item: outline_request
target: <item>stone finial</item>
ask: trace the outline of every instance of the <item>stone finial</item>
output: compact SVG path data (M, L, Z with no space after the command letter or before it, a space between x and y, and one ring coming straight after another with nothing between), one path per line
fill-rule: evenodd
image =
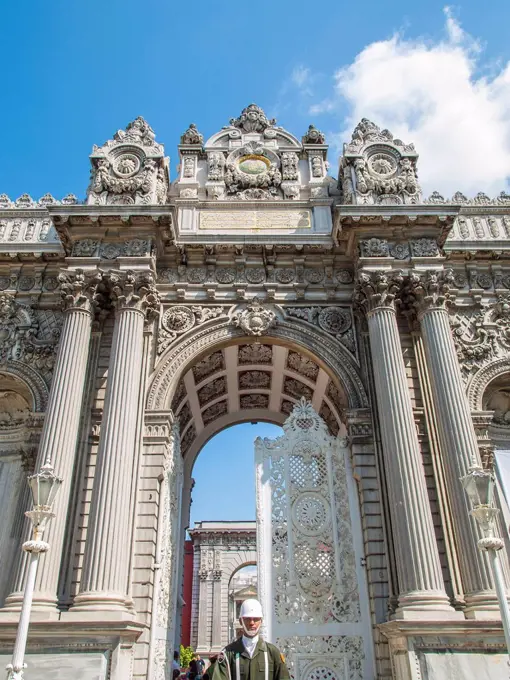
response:
M198 130L194 123L190 123L188 128L181 137L181 145L202 145L204 140L203 136Z
M325 144L325 135L312 124L310 124L306 133L302 138L302 144L321 145Z
M262 109L257 105L252 103L243 110L238 118L234 118L230 119L230 125L247 133L252 132L263 133L267 128L276 125L276 119L268 119Z
M125 131L119 130L114 135L114 140L121 143L131 142L138 143L144 146L152 146L155 142L155 134L153 130L143 117L138 116L135 120L129 123L126 127Z

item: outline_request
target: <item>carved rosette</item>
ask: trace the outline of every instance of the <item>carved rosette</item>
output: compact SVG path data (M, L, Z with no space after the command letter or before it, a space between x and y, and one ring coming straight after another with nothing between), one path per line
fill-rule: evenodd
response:
M97 305L101 303L104 298L101 294L102 280L102 274L98 272L85 272L77 268L77 270L60 273L58 279L60 286L60 290L63 310L68 311L74 309L79 309L93 313Z
M216 318L224 312L224 307L211 307L175 305L166 310L163 314L161 320L161 325L158 336L158 354L160 354L179 336L187 332L195 326Z
M240 312L237 312L232 318L232 323L236 326L241 328L246 334L254 336L261 336L276 324L276 316L274 312L262 306L256 297L250 306Z
M108 276L111 289L112 302L118 311L128 308L142 312L146 317L147 321L151 321L159 314L160 302L160 297L155 285L155 277L152 272L140 272L127 271L125 272L111 272Z
M354 298L358 305L369 315L381 309L395 309L395 299L403 283L403 279L402 272L398 271L382 272L367 272L363 271L359 273Z

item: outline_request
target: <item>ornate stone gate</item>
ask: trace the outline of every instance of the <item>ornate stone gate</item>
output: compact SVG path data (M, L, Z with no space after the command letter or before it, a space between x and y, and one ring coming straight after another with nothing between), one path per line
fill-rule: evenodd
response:
M184 531L188 524L192 464L204 443L222 428L237 422L262 419L281 424L304 396L327 425L330 435L346 437L352 474L349 508L360 507L362 546L357 550L368 591L377 677L404 680L459 674L466 665L483 680L496 679L503 639L489 562L477 548L479 534L458 481L475 458L490 466L495 439L507 441L506 391L509 378L510 196L423 196L417 180L417 150L363 119L343 151L336 180L327 173L327 147L323 134L312 125L299 140L251 104L207 141L192 124L180 138L178 175L170 182L168 159L149 124L139 117L91 154L92 178L84 200L0 196L0 387L9 404L0 405L0 515L10 522L0 533L0 663L10 655L22 597L27 563L19 548L30 528L20 522L22 469L38 468L50 456L63 482L45 538L52 548L41 558L35 590L27 660L34 680L37 668L74 674L77 664L84 680L160 680L168 671L178 629ZM334 656L330 643L315 652Z

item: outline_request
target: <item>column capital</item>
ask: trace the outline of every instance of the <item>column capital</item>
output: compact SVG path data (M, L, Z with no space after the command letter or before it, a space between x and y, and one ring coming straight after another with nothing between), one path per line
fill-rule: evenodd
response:
M137 272L130 270L126 271L113 271L108 274L108 278L110 282L112 302L117 311L128 308L142 312L148 321L152 320L159 312L160 302L160 297L155 284L155 275L150 271Z
M452 269L444 270L429 270L417 272L413 270L410 274L404 293L404 302L408 308L414 309L419 319L428 311L440 309L445 309L451 298L451 290L454 285L454 279Z
M401 271L392 271L359 271L356 285L354 299L367 314L373 313L381 309L395 309L395 300L403 282L403 276Z
M74 269L61 272L58 277L63 310L66 311L73 309L83 310L92 313L102 298L100 288L102 284L103 276L100 272L96 271L85 272L81 269Z

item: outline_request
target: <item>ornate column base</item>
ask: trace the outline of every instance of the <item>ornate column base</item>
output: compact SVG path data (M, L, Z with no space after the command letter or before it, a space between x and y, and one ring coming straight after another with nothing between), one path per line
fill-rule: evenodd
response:
M40 620L58 620L60 616L60 612L57 600L53 597L49 595L45 598L39 591L37 594L37 600L33 602L31 610L31 619ZM13 592L6 599L4 607L0 611L0 619L9 618L15 613L18 614L21 610L23 599L23 592Z
M133 605L132 601L121 595L115 594L107 595L103 592L100 593L88 592L77 594L71 611L81 612L85 611L94 612L113 612L128 613L131 617L133 613Z
M477 620L481 621L486 620L500 621L501 617L499 605L497 597L494 591L491 590L483 592L478 592L472 595L465 595L466 606L464 610L465 618L469 620Z
M464 620L463 612L454 610L449 602L445 601L444 592L440 591L435 592L427 590L428 591L420 591L410 592L398 598L398 606L395 612L391 617L392 620L448 620L452 621L459 620Z

